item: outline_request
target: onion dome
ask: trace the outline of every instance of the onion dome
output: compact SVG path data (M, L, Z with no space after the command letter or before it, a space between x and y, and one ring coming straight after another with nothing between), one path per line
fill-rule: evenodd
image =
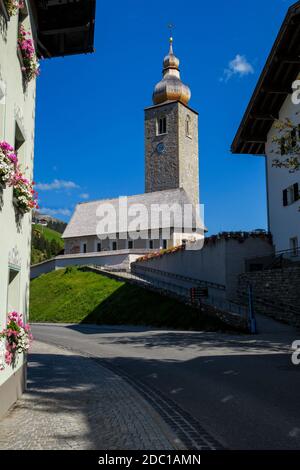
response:
M171 36L170 41L170 45L169 54L164 58L163 65L163 78L155 87L152 98L155 105L163 103L169 101L179 101L184 104L187 105L191 97L191 93L190 89L187 85L183 84L180 78L179 63L179 59L174 55L173 50L173 39Z

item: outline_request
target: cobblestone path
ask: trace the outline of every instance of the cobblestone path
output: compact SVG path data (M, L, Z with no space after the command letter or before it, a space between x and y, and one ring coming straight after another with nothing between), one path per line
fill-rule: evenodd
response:
M93 449L106 450L119 449L160 450L183 449L183 445L157 413L142 396L129 385L123 378L89 358L45 343L35 342L29 358L28 381L28 390L17 403L0 422L0 449Z

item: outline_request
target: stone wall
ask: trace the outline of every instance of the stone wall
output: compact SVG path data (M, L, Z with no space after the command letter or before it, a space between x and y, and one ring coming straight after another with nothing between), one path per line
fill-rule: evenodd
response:
M264 313L284 322L300 326L300 267L291 267L289 268L268 270L250 273L241 274L239 277L238 292L238 297L244 304L247 300L249 283L252 283L255 307L258 312Z
M165 105L152 107L145 110L145 192L151 192L179 188L179 172L178 149L178 103L170 103ZM166 117L167 123L167 133L162 135L157 135L157 122L161 117ZM161 142L165 148L163 153L157 152L157 146Z
M184 188L194 205L199 203L199 169L198 146L198 114L188 107L178 102L173 102L162 105L152 107L145 110L145 192L151 192L178 188L180 187ZM166 117L167 121L167 133L162 135L157 135L157 121L162 117ZM190 120L190 135L188 136L186 132L186 122L188 115ZM164 145L164 150L161 154L157 150L157 146L160 142Z

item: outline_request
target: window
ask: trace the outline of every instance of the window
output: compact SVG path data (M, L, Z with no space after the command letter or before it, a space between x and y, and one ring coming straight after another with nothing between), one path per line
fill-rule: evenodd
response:
M299 200L299 184L297 183L295 183L283 191L283 206L285 207L290 205Z
M117 243L118 242L114 241L112 243L112 250L115 251L117 250Z
M134 241L130 240L128 242L128 249L133 249L133 242Z
M25 157L25 138L17 122L16 121L15 128L15 138L14 147L16 152L18 156L18 159L22 166L26 166Z
M298 238L296 237L294 237L290 239L290 248L292 256L298 256Z
M154 244L153 240L149 240L149 249L153 249L154 248Z
M87 243L83 243L82 246L82 253L87 253Z
M165 238L162 242L163 249L167 249L167 241Z
M101 252L101 243L99 242L97 242L97 252Z
M7 311L10 312L15 310L17 311L19 310L20 290L20 271L16 269L10 267L9 270L8 288L7 305Z
M167 132L167 122L166 117L161 117L163 118L159 118L157 124L157 134L159 135L168 133Z
M186 136L191 137L191 117L188 115L186 119Z

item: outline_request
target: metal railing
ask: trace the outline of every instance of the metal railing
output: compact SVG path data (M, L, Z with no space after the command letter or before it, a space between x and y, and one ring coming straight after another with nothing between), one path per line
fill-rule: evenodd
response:
M189 284L192 286L198 286L216 289L220 290L225 291L225 285L220 284L191 277L182 275L161 270L157 269L147 266L142 266L141 264L131 263L131 270L133 273L140 274L141 271L144 277L144 273L150 273L164 277L176 279Z
M144 273L126 272L122 271L116 272L109 270L106 271L103 266L91 265L87 266L110 276L129 281L142 285L154 288L160 291L167 292L182 298L186 302L191 302L191 291L193 287L199 287L199 281L204 287L213 287L218 286L221 290L225 290L225 286L209 282L196 280L198 284L191 283L192 278L179 275L174 275L169 272L166 280L158 277L150 276ZM248 313L248 308L222 298L210 295L208 297L204 297L199 301L195 302L195 306L200 304L212 306L224 312L241 316L247 317ZM189 285L184 285L172 282L171 278L182 281L183 280L188 281ZM156 270L147 267L146 271L159 271L160 274L165 273L164 271Z

